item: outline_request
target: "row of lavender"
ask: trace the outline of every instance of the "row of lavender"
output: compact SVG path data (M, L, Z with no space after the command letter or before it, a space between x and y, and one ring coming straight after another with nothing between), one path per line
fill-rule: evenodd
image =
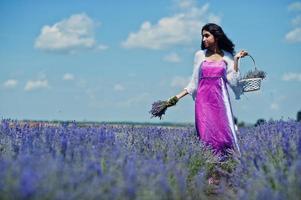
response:
M300 199L301 195L301 123L293 120L285 121L279 120L281 121L271 121L260 126L251 128L242 129L240 135L241 151L242 149L243 155L239 159L239 164L232 174L232 182L238 189L238 196L242 199Z
M118 126L106 125L98 126L80 127L75 123L56 126L48 124L41 124L33 127L28 124L22 124L17 121L7 120L2 120L0 128L0 199L206 199L210 188L207 184L207 176L218 175L222 181L220 185L219 197L225 199L262 198L266 197L277 199L292 199L300 197L301 180L300 176L301 168L301 123L293 121L272 121L255 128L245 128L240 130L238 135L242 156L238 158L235 154L231 158L221 162L206 148L198 141L194 128L170 128L166 127L122 125Z

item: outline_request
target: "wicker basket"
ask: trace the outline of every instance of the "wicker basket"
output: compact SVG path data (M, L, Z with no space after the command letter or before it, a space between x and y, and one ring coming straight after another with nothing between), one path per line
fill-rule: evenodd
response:
M259 90L261 86L261 82L262 78L246 78L239 80L239 84L242 86L243 92L250 92ZM246 55L249 56L253 61L255 70L257 70L255 63L255 61L251 55Z

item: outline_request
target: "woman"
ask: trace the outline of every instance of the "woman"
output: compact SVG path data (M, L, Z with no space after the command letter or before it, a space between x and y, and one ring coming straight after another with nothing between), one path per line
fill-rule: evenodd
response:
M222 156L226 154L228 149L233 149L240 155L240 151L237 141L236 132L234 126L234 121L228 90L226 85L228 84L235 93L236 99L239 99L243 91L237 83L240 76L238 69L238 60L248 54L247 51L241 50L234 57L234 45L231 41L225 34L220 26L212 23L207 23L202 29L202 39L201 50L196 52L194 62L194 68L191 80L182 92L171 98L177 101L188 94L192 95L193 99L195 102L195 123L198 136L201 141L210 146L211 146L215 153Z

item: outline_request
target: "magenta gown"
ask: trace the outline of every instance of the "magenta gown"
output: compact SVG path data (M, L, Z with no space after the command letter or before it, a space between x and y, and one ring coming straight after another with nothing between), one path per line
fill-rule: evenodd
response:
M227 83L226 74L226 64L224 60L219 61L205 61L201 63L199 82L196 95L195 106L195 121L197 133L201 141L210 146L211 146L215 153L224 155L227 151L227 149L233 149L240 154L240 152L234 127L234 123L231 105L228 91L226 83Z

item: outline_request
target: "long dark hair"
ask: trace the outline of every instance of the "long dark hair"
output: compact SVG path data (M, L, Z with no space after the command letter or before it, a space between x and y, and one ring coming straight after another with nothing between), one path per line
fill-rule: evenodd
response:
M234 50L235 45L233 43L226 35L220 26L216 24L212 23L207 23L202 27L202 31L201 32L202 38L201 49L204 50L205 48L203 41L203 32L204 30L210 32L214 37L217 42L219 49L224 50L234 55L235 51Z

